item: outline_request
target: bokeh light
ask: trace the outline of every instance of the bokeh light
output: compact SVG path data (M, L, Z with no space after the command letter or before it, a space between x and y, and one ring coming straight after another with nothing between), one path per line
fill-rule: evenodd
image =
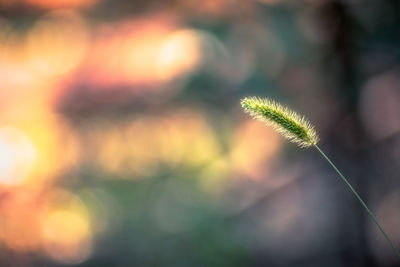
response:
M381 218L382 225L386 232L389 233L392 240L397 247L400 243L400 232L398 226L400 222L400 215L391 211L396 208L400 202L400 196L399 191L394 191L385 197L378 203L377 210L377 214L378 218ZM395 255L392 255L389 250L387 250L388 245L385 239L381 235L380 231L376 229L372 223L369 226L369 243L372 248L374 252L378 257L382 264L388 264L396 261Z
M0 6L8 7L8 8L16 6L26 5L30 8L34 7L39 8L46 9L50 9L73 8L86 8L91 6L100 1L98 0L3 0L1 1L0 2Z
M7 185L17 185L23 182L29 175L32 169L36 159L36 151L32 144L25 134L17 129L12 127L4 127L0 129L0 183Z
M36 191L22 188L17 189L15 188L10 191L6 191L1 187L2 196L2 200L0 204L0 214L3 219L0 225L0 238L5 247L18 251L32 251L37 250L40 244L40 237L39 233L40 225L40 215L47 202L40 191Z
M118 174L123 177L128 176L128 174L137 174L139 177L152 175L163 167L168 168L173 168L179 166L189 166L194 167L209 163L219 152L219 148L216 142L214 134L203 117L198 113L184 110L164 114L163 119L152 115L144 116L137 120L127 123L122 122L118 127L107 125L98 125L95 131L91 127L86 137L84 143L88 145L88 151L90 151L90 157L107 171Z
M3 160L2 169L5 175L6 170L13 178L7 176L3 176L4 182L8 181L11 184L18 184L23 183L35 187L42 187L55 180L55 174L75 165L79 157L79 150L77 137L65 121L54 115L43 110L39 111L36 105L37 110L22 119L19 112L8 114L1 119L6 122L14 122L15 128L4 128L1 142L3 149L1 153Z
M31 29L27 38L27 55L30 67L36 72L44 76L58 75L67 73L77 67L81 61L87 46L88 38L84 23L77 13L69 11L53 11L40 19Z
M165 39L168 35L173 27L173 23L167 18L161 16L150 19L152 20L139 19L114 25L111 27L105 27L99 30L95 43L89 54L87 63L84 67L87 76L83 80L92 85L101 88L106 88L117 85L137 85L146 86L148 90L159 83L157 71L157 66L158 52L161 48Z
M87 259L90 253L91 248L88 240L89 236L89 224L86 216L76 212L68 210L56 210L47 215L47 216L44 220L42 228L43 228L43 240L46 252L55 260L64 263L78 263Z
M400 112L400 107L399 78L395 71L389 71L389 72L374 76L368 80L363 89L363 92L360 104L360 116L363 121L365 127L371 137L379 139L387 137L400 131L400 121L398 115Z
M233 145L231 157L232 159L232 165L235 171L243 174L250 178L260 179L268 173L268 161L271 160L271 157L275 157L281 145L281 139L272 129L265 127L262 123L252 120L244 122L237 130L233 139Z
M89 215L86 208L78 198L69 193L60 191L54 197L54 206L50 206L47 211L42 215L41 234L43 247L47 254L54 260L62 263L71 264L76 264L84 261L90 256L92 249L92 233Z
M159 76L163 80L169 80L183 74L193 71L200 62L202 54L201 47L201 40L198 33L193 30L185 29L187 30L181 30L171 33L166 39L160 50L157 60L157 68Z

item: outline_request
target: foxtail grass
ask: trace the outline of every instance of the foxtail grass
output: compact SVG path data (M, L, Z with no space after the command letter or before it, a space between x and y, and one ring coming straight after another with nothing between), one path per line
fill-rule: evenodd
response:
M400 258L400 253L382 227L376 218L357 192L345 177L321 149L317 144L319 140L319 138L312 124L304 117L272 100L265 98L251 97L247 97L241 100L241 104L245 112L249 114L254 118L263 122L267 125L271 126L280 133L287 139L303 148L314 147L332 167L359 201L385 238L397 256Z

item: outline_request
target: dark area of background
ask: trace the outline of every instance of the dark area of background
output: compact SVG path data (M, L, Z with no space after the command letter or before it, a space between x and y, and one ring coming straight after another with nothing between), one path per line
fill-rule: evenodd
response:
M273 98L305 115L315 126L321 137L320 145L354 185L396 244L400 247L400 34L400 5L398 1L361 0L325 1L256 0L250 1L220 0L189 1L185 0L151 1L95 0L0 0L0 266L80 266L84 267L119 266L194 266L400 266L399 261L359 203L324 160L312 149L301 149L287 142L269 128L242 113L239 102L242 97L251 95Z

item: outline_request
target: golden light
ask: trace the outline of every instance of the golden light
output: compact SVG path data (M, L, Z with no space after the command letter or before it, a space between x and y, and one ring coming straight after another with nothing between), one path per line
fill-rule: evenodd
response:
M63 10L49 13L39 20L31 30L27 38L27 58L29 66L36 72L42 75L47 75L47 76L64 74L72 70L78 66L84 55L87 47L88 39L87 31L82 19L77 14L70 11L61 11Z
M184 109L164 119L164 124L159 127L157 133L158 138L162 140L162 149L161 154L164 161L169 162L173 162L180 159L180 162L190 166L200 166L211 162L221 151L214 132L204 116L202 112L194 109L190 110L184 110ZM169 125L171 132L164 135L165 126ZM177 152L177 159L170 156Z
M74 165L78 161L79 155L79 146L77 138L71 128L63 121L58 118L50 118L47 120L42 119L42 125L31 125L28 130L33 142L37 148L37 164L34 170L34 176L30 182L37 184L41 182L44 182L49 179L54 178L54 175L65 169Z
M8 186L21 184L28 176L31 172L36 159L36 151L28 137L21 131L13 127L6 127L0 128L0 183Z
M79 29L79 17L73 13L62 11L57 11L44 16L33 28L26 38L19 36L11 30L1 28L0 33L0 91L0 119L3 125L11 125L23 133L25 139L19 138L19 144L6 144L12 141L3 138L0 145L4 147L0 152L0 168L3 174L0 178L0 183L20 185L22 183L37 186L42 185L44 181L54 178L56 173L75 161L77 154L77 146L75 137L65 121L53 112L51 104L52 95L58 90L56 77L48 77L57 74L61 74L72 70L78 63L81 51L79 46L70 43L74 40L80 42L80 38L75 39L75 28ZM20 151L13 154L13 149ZM1 22L7 26L6 22ZM45 43L43 47L39 45Z
M266 164L279 149L281 145L281 142L278 135L269 127L267 127L262 123L252 120L250 120L243 123L236 132L233 139L231 156L232 164L237 172L248 176L248 177L257 179L266 174L268 165Z
M29 103L35 102L49 106L51 101L63 87L58 75L65 74L73 70L78 66L83 55L83 48L87 46L86 33L86 28L78 26L83 24L79 16L72 12L62 11L56 11L48 14L38 20L27 32L22 34L11 24L6 19L0 19L0 102L3 112L9 113L8 109L18 109L21 114L25 106Z
M90 146L85 151L91 151L91 155L88 157L93 159L104 168L109 171L118 174L122 176L135 174L139 176L147 176L152 174L158 170L160 166L168 167L185 166L201 166L210 163L220 152L220 148L216 140L215 134L202 115L192 110L181 110L164 114L161 118L156 116L142 116L141 118L128 123L122 123L118 125L113 124L112 127L105 125L101 125L95 130L91 129L82 142Z
M0 120L7 124L12 125L20 131L20 135L16 133L14 139L8 136L12 134L7 129L8 134L3 137L1 144L8 149L1 149L0 154L3 159L1 166L9 166L4 168L4 172L13 166L8 163L13 156L25 159L15 162L22 162L17 164L19 177L25 176L14 181L14 184L37 187L44 186L57 177L58 173L74 165L77 161L79 157L79 146L78 139L71 127L63 119L44 107L35 103L24 102L24 106L11 107L4 111L0 115ZM0 180L6 180L11 179L3 175ZM32 159L32 151L34 151L34 158ZM15 154L10 153L14 148ZM21 143L18 146L17 141ZM22 158L21 154L26 156ZM11 144L6 145L7 142Z
M157 60L157 72L161 80L169 80L181 75L186 74L194 70L199 64L201 60L201 41L202 43L201 37L197 31L188 29L176 31L167 36L159 52Z
M161 27L155 26L148 28L149 32L144 31L140 30L131 36L123 45L122 49L122 53L126 60L124 61L126 74L136 78L137 82L145 82L154 80L155 76L155 64L157 55L154 51L158 51L165 33Z
M75 197L66 195L67 199L62 200L68 202L49 210L42 218L41 233L43 247L48 256L58 262L69 264L74 264L83 262L90 256L92 249L92 233L90 219L86 209L80 201Z

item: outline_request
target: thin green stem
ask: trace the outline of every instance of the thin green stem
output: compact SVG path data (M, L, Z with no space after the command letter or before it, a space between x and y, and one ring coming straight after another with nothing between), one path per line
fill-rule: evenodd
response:
M361 198L359 195L348 181L332 162L319 147L315 144L313 145L328 162L339 175L346 184L357 198L375 223L381 232L392 248L395 253L396 253L399 258L400 254L398 250L394 245L376 218L372 213L365 203Z

